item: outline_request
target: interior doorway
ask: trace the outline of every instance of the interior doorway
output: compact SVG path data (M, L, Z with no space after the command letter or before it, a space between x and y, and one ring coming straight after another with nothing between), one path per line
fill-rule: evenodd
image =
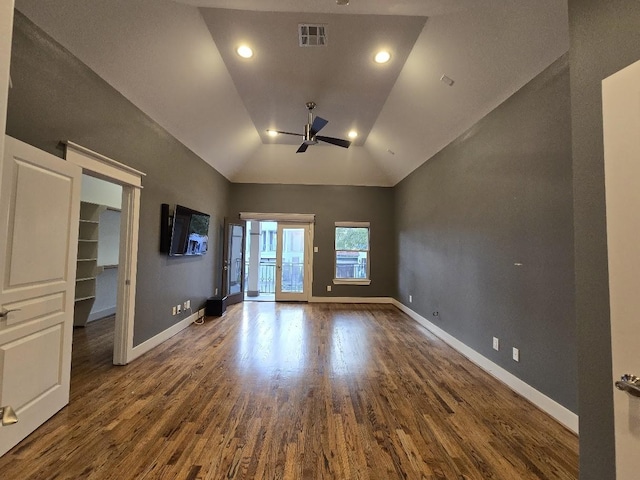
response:
M117 184L122 187L117 284L117 301L115 316L113 358L113 365L125 365L137 356L134 350L133 339L135 304L135 297L137 278L137 259L141 192L144 173L72 142L65 142L65 158L67 162L75 164L82 168L83 173Z
M80 199L80 215L78 229L78 255L77 259L74 319L74 338L82 337L84 333L80 331L89 326L94 327L96 322L101 321L101 329L107 328L103 324L109 324L108 330L112 332L100 346L113 357L114 347L114 335L118 297L119 247L121 241L121 228L122 186L106 180L94 177L85 173L82 177L82 183Z

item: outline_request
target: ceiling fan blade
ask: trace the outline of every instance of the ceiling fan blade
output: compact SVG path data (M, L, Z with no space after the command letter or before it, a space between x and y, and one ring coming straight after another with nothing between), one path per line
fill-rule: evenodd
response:
M314 137L318 140L338 146L345 148L349 148L352 142L347 140L332 137L320 136L319 136Z
M297 150L296 153L302 153L306 151L308 147L308 144L304 143L303 142Z
M304 135L300 133L286 132L287 131L270 130L275 132L281 134L293 135L302 137Z
M320 117L316 116L313 121L310 132L312 138L313 137L323 128L325 127L328 122L328 121Z

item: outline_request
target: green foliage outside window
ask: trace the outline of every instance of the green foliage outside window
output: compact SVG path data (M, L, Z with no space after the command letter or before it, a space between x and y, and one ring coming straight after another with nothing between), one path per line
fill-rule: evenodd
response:
M351 227L336 227L335 240L335 246L336 250L346 251L365 251L369 249L369 228Z

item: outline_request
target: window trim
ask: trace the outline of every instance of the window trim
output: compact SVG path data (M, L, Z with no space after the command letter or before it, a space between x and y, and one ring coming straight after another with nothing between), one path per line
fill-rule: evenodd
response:
M333 278L332 284L337 285L362 285L366 286L371 284L370 268L371 246L371 233L370 222L338 221L334 225L334 233L333 237L334 241L333 255L334 259L334 266L333 271L335 276L337 265L337 251L335 242L336 240L336 233L335 229L340 227L353 228L368 228L368 242L366 272L367 278L360 279L358 278ZM359 251L366 251L364 250L356 250Z

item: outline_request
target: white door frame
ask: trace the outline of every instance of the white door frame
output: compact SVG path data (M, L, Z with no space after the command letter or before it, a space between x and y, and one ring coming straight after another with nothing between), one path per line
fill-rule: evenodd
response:
M6 126L8 91L10 83L10 64L13 24L14 10L14 0L0 0L0 163L4 156L4 146Z
M277 225L276 284L275 289L275 301L301 301L308 302L311 296L312 259L313 237L313 224L307 223L300 223L278 222ZM304 229L304 245L303 270L304 280L302 293L294 292L280 292L282 284L282 259L284 251L284 239L283 230L287 228L300 228Z
M117 298L113 362L116 365L125 365L134 358L133 351L133 342L138 245L140 198L144 173L67 140L65 156L66 160L81 166L83 172L122 186L122 200Z
M315 214L289 213L274 213L252 212L241 212L239 216L241 220L250 221L274 221L278 223L293 224L301 224L308 225L308 233L305 244L308 254L305 255L306 259L305 277L305 290L308 294L305 301L309 301L312 297L313 277L314 241Z

